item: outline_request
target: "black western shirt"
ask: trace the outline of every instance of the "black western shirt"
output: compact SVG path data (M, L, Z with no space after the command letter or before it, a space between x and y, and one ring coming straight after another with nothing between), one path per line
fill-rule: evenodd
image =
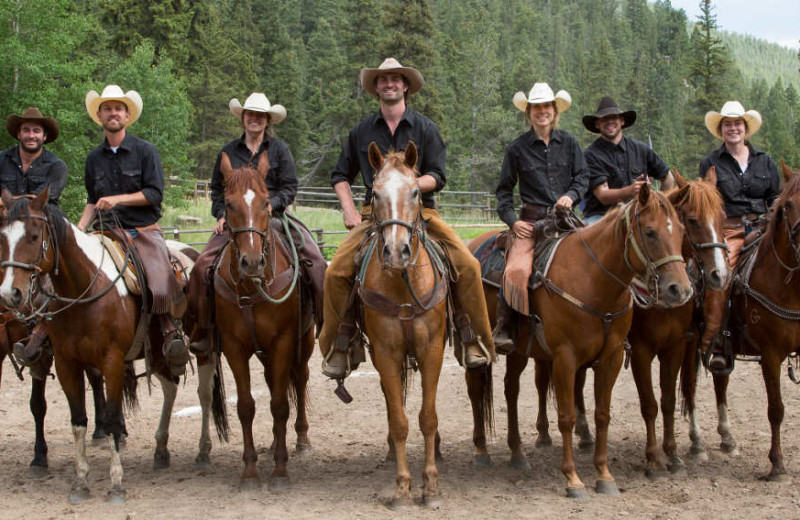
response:
M164 176L160 157L153 144L127 133L115 154L105 139L101 145L90 152L86 159L84 180L87 192L87 203L95 204L101 197L142 192L149 204L141 206L129 206L117 205L114 210L124 228L144 227L155 223L160 219L164 185Z
M597 139L585 150L584 154L590 174L589 188L584 211L585 216L604 215L610 207L603 204L596 198L593 192L595 188L607 182L610 189L619 189L631 185L637 178L643 174L658 180L664 180L669 172L669 168L659 156L645 144L625 137L617 145L602 138Z
M244 133L240 138L231 141L224 146L218 155L212 175L211 184L212 215L219 220L224 214L224 178L220 170L220 165L223 151L228 155L232 168L236 169L248 166L257 169L261 154L266 152L269 163L269 167L265 181L268 190L273 211L282 212L293 202L297 192L298 184L293 156L287 144L277 138L265 137L255 154L248 149Z
M717 187L723 199L728 218L739 217L746 214L765 214L780 191L780 176L773 160L764 152L747 143L750 151L746 171L742 172L740 165L727 150L724 144L701 161L699 172L700 177L704 177L711 166L715 166L717 178Z
M417 168L421 175L429 175L437 181L435 191L440 191L446 183L445 163L446 157L446 147L437 127L431 120L415 111L407 108L393 135L380 111L367 116L351 131L339 157L337 165L331 175L331 186L342 182L353 183L360 171L364 185L367 189L364 201L364 205L371 204L373 179L375 173L368 159L369 144L374 141L384 156L390 151L404 151L409 141L414 141L418 151ZM434 192L425 192L421 198L424 207L435 208Z
M584 196L588 185L589 175L581 149L576 139L566 131L555 129L551 135L549 145L539 138L532 129L521 135L507 147L498 185L496 191L498 216L511 228L518 218L513 205L514 187L519 183L520 199L527 204L552 207L561 196L568 195L575 203Z
M0 189L5 188L14 196L26 194L39 194L48 185L50 186L49 203L56 204L67 182L67 173L68 169L66 163L54 154L43 148L41 154L29 166L27 170L23 172L19 146L17 145L3 152L0 156Z

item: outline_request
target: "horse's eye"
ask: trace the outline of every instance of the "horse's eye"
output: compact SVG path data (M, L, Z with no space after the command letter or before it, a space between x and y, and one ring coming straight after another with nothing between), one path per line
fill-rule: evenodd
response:
M418 197L420 192L419 188L417 187L412 190L410 197L413 198L411 199Z
M657 238L658 234L656 230L650 228L645 231L646 238L654 239Z
M790 210L793 209L793 203L790 199L788 202L787 200L785 207Z
M689 218L688 221L689 224L695 227L697 227L699 224L696 218Z
M234 209L233 208L232 204L228 201L225 201L225 208L228 210Z
M380 200L380 196L377 192L373 192L373 197L376 201Z

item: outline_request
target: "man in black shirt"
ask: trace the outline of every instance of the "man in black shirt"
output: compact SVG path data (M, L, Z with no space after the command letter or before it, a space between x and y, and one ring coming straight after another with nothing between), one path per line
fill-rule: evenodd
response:
M363 347L354 332L354 318L348 303L356 270L355 257L364 233L372 226L371 213L372 182L375 173L368 159L368 146L374 141L384 155L391 150L402 151L413 140L418 150L418 182L422 197L422 216L428 224L427 231L444 246L459 276L456 285L456 294L474 330L474 335L467 324L459 330L465 349L463 362L468 369L484 366L494 358L494 347L482 287L479 263L469 252L461 239L441 218L435 208L434 192L441 190L446 183L445 164L446 153L445 145L436 125L430 119L406 107L408 98L421 89L424 79L418 70L403 66L393 58L388 58L377 68L363 69L360 74L361 87L380 101L380 109L362 120L350 133L330 178L341 204L345 226L351 230L339 246L325 276L324 326L318 340L323 357L323 374L335 379L342 379L364 358ZM362 212L357 212L349 187L359 174L367 189Z
M661 181L661 190L665 191L672 188L674 182L668 167L651 148L640 142L623 136L623 128L632 127L636 120L636 111L623 112L611 97L605 96L599 102L597 113L583 117L583 124L587 130L601 135L583 152L590 174L590 182L586 204L583 212L585 221L591 224L603 217L610 207L618 203L630 201L637 193L640 187L652 177Z
M85 102L90 117L104 129L105 138L102 144L90 152L86 160L84 181L87 193L87 203L77 226L83 232L103 212L113 211L122 227L118 232L129 234L133 244L142 259L147 284L152 300L151 310L160 324L163 337L163 350L174 376L185 374L185 365L188 360L188 346L175 321L182 317L186 297L180 283L173 273L162 231L158 226L164 187L164 177L160 156L152 144L130 134L126 129L139 118L143 104L140 95L135 91L123 92L118 85L107 85L101 94L91 90L87 95Z

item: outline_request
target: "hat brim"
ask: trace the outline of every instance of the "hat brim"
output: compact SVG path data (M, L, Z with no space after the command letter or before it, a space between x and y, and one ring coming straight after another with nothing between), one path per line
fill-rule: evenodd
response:
M538 104L550 102L554 102L557 110L559 114L564 112L570 108L572 100L570 94L564 90L560 90L552 98L530 101L525 93L521 91L516 92L512 100L512 102L516 108L524 113L526 112L529 104Z
M747 125L747 131L744 138L748 138L758 132L762 124L762 118L759 112L755 110L750 110L741 115L727 115L714 111L707 112L704 119L705 125L708 131L714 136L720 139L724 139L719 129L720 123L724 118L739 118L744 120Z
M229 101L229 110L236 118L241 120L244 110L270 114L270 124L276 124L282 122L287 116L287 112L284 106L278 104L269 106L271 107L266 110L255 108L249 108L245 109L238 100L235 98Z
M421 73L416 69L409 67L398 67L396 68L381 69L379 68L366 68L361 70L359 77L362 89L377 99L378 97L375 86L375 81L380 74L397 73L405 77L408 82L408 95L416 94L422 87L424 83L424 79Z
M624 121L623 122L622 128L632 127L636 121L637 115L635 111L629 111L623 112L614 112L602 115L588 115L583 117L582 120L584 127L590 132L598 134L600 133L596 126L596 122L603 117L616 114L622 116Z
M85 104L89 115L92 120L102 127L102 122L99 120L98 113L100 107L103 103L111 101L118 101L122 103L127 107L129 115L128 120L125 125L126 128L132 125L137 121L141 114L143 106L143 102L141 96L135 91L131 90L125 93L125 95L120 97L103 97L93 90L86 94Z
M45 144L53 142L59 137L59 127L57 122L53 117L33 118L25 118L16 115L12 115L7 118L7 131L14 139L18 140L19 129L24 122L32 122L42 126L47 136L44 142Z

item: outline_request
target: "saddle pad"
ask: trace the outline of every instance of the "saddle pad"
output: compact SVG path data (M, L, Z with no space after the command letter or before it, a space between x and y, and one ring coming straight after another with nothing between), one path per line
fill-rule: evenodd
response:
M502 233L489 238L475 251L474 255L478 260L481 266L481 275L484 280L494 285L498 285L505 267L505 247L498 246L498 239L504 234ZM536 243L534 254L534 271L530 280L530 289L536 289L542 284L541 279L546 277L556 252L564 236L555 239L543 238Z
M556 253L565 236L562 236L558 238L541 240L535 245L534 254L534 272L529 281L529 287L532 291L542 285L542 280L546 278Z
M123 279L129 291L137 296L142 294L141 284L135 272L126 260L126 255L120 243L105 235L101 234L96 235L97 236L117 268L123 275Z

